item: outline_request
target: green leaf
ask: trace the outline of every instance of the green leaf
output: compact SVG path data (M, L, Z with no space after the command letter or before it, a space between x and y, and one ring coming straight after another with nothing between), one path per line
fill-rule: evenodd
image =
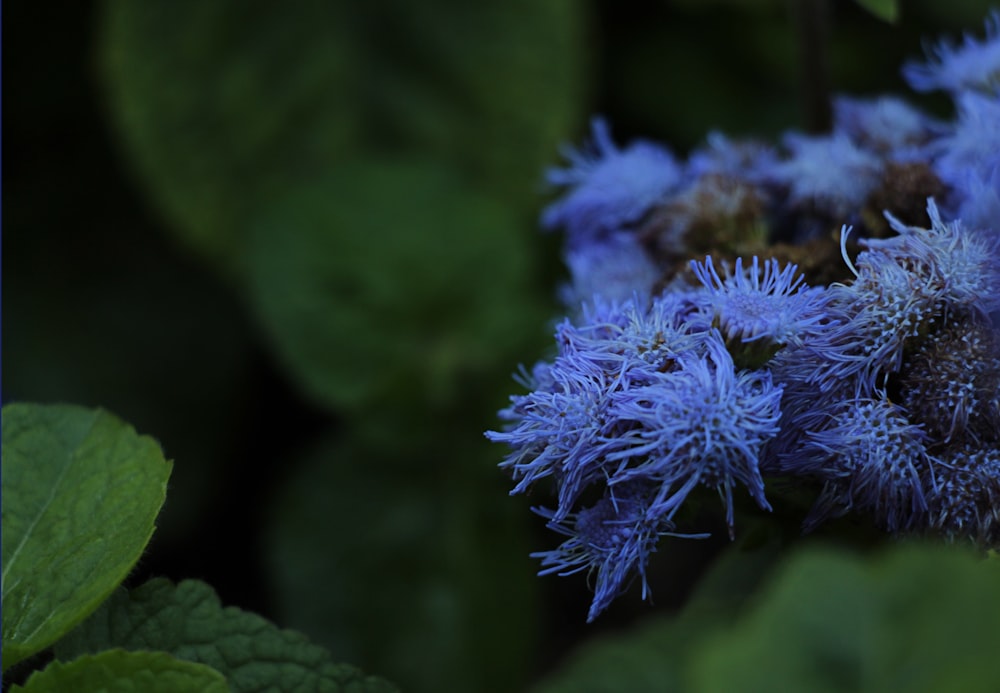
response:
M65 659L110 648L162 650L184 660L205 664L224 674L233 692L269 690L282 691L318 690L334 692L351 690L360 693L391 693L396 688L382 679L366 676L352 666L332 662L328 651L312 643L301 633L280 629L260 616L231 607L223 608L213 589L201 581L187 580L175 585L164 579L154 579L128 592L118 591L90 618L56 645L56 656Z
M429 403L447 403L470 377L513 364L518 348L542 321L536 303L527 298L530 250L517 222L504 207L478 194L447 169L423 160L344 163L337 174L294 192L262 214L254 229L250 259L251 299L283 363L307 393L334 410L405 392Z
M308 632L343 658L384 674L410 693L441 690L499 692L523 690L539 631L536 592L539 584L525 535L530 514L524 504L508 498L506 484L495 471L496 452L473 427L448 429L451 418L438 423L435 442L423 446L412 438L388 443L406 449L405 454L375 449L369 441L333 440L309 453L279 493L268 524L267 546L277 608L285 621ZM445 467L441 458L446 456L461 464Z
M687 691L684 681L687 660L705 638L736 620L740 607L775 562L781 548L780 542L772 540L752 550L731 547L715 560L708 572L700 578L696 592L680 614L648 619L639 627L621 634L607 635L589 641L571 655L567 663L532 690L536 693L608 693L614 691L625 693L666 693ZM662 546L661 553L669 552L676 546Z
M576 118L583 91L584 34L581 8L569 0L490 0L466 6L442 0L394 0L378 3L318 2L282 4L238 1L110 0L103 20L103 66L112 110L128 152L152 196L183 240L196 250L230 267L239 265L246 224L254 216L258 202L268 203L274 194L335 171L343 160L366 152L391 150L430 156L494 191L507 203L516 195L518 208L533 204L538 172Z
M352 70L350 30L343 2L307 2L286 6L263 2L211 2L156 0L140 3L112 0L104 4L102 61L112 109L128 152L152 196L182 239L195 249L231 267L238 257L240 235L250 201L288 180L290 172L320 170L347 151L358 136L358 111L351 96L356 75Z
M877 17L887 22L893 23L897 21L899 17L899 0L855 0L858 4Z
M830 691L995 691L1000 689L1000 673L994 663L1000 645L1000 566L963 551L944 547L915 545L892 549L884 555L868 559L829 550L804 551L794 556L761 596L756 606L739 624L703 642L692 661L689 691L764 691L787 690Z
M676 616L656 619L629 633L603 637L584 645L565 666L534 689L539 693L691 691L697 693L729 691L931 692L947 690L1000 691L1000 677L993 660L1000 644L1000 565L958 549L929 545L895 547L866 557L817 547L782 555L782 542L773 542L755 551L728 550L710 569L686 607ZM775 570L777 556L786 556Z
M181 660L162 652L126 652L122 650L110 650L94 655L84 656L67 663L56 661L31 676L23 687L15 685L12 690L27 693L140 693L226 693L230 690L222 674L207 666Z
M2 479L3 669L52 644L89 614L116 588L139 558L154 529L154 520L164 500L171 464L164 460L158 444L107 412L66 405L9 404L2 409L3 475Z

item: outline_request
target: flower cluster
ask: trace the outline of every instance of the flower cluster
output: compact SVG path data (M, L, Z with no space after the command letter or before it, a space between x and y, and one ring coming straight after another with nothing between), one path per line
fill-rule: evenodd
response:
M586 571L595 577L591 621L638 575L647 596L646 566L663 537L701 537L682 511L690 497L707 492L721 499L730 536L735 532L734 499L741 494L768 511L765 478L781 476L816 490L816 502L804 522L806 530L855 510L891 534L929 534L1000 547L1000 14L992 15L983 41L967 35L961 45L945 42L931 49L928 62L906 64L903 73L915 90L943 89L955 100L955 116L949 123L928 117L899 97L835 99L833 131L826 135L786 134L779 147L714 134L685 161L650 141L617 147L604 120L594 120L592 144L566 152L568 167L549 171L549 182L565 190L543 213L543 226L564 229L571 282L561 291L569 316L556 329L557 354L520 377L527 390L500 413L506 426L486 436L510 448L501 466L513 476L516 494L545 483L553 491L554 505L534 509L566 541L540 554L544 574Z

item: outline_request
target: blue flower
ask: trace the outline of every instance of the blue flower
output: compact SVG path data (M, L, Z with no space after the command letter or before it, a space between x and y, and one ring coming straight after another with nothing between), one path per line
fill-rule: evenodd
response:
M963 43L959 46L948 40L943 40L936 46L929 49L929 61L925 63L907 62L903 68L903 76L915 90L924 92L940 89L954 93L966 90L996 90L1000 85L1000 13L993 12L986 21L985 40L981 42L969 34L965 34Z
M593 144L582 150L567 149L564 153L570 164L569 168L549 170L547 179L550 184L571 189L566 195L552 204L543 212L542 223L545 228L565 227L571 246L582 240L619 230L637 221L682 180L681 166L667 149L648 141L636 141L623 150L614 145L604 119L593 120Z
M745 342L765 340L778 345L801 344L813 334L829 325L829 315L826 309L828 301L826 290L819 288L812 289L804 285L796 264L787 264L783 270L776 259L764 260L762 273L758 257L753 257L750 268L744 269L742 258L738 258L733 272L721 279L709 255L702 264L692 260L691 266L696 276L707 289L705 301L709 312L708 320L717 325L726 339L739 339Z
M902 99L890 96L883 96L873 99L861 99L838 95L833 101L834 129L847 135L858 145L886 157L901 161L919 158L921 148L940 129L940 125Z
M868 249L862 256L884 258L905 269L921 293L930 295L947 310L970 309L987 314L1000 307L1000 236L972 232L960 221L944 222L934 201L928 200L927 213L932 223L929 229L907 226L886 212L891 226L899 235L889 239L872 239L860 241ZM859 268L866 260L859 256Z
M761 508L770 510L758 466L761 447L779 431L781 388L773 384L767 371L736 371L719 333L714 330L705 336L702 350L683 352L672 371L650 374L649 383L616 392L612 396L611 414L624 424L615 451L608 455L609 462L616 461L619 465L611 474L609 483L614 484L639 479L656 484L659 489L649 512L671 519L693 488L700 484L716 490L722 498L730 531L733 526L732 492L736 483L742 484Z
M857 393L868 395L885 387L887 376L900 371L906 347L914 346L919 336L953 312L991 313L1000 306L1000 268L995 238L967 231L959 222L945 223L933 201L928 202L928 213L932 222L931 228L908 227L889 215L890 225L900 235L887 239L861 240L864 250L853 264L844 256L856 277L849 285L834 285L830 287L831 311L840 315L837 326L818 335L809 346L817 358L812 362L812 373L805 373L810 364L800 362L797 376L818 383L826 390L848 379L854 380ZM841 235L844 242L849 230L845 227Z
M614 396L650 379L651 375L671 370L679 355L694 348L700 339L681 329L683 297L668 294L645 305L639 298L622 303L599 302L587 308L579 326L566 320L557 327L556 337L560 352L551 364L538 365L524 384L533 391L511 398L511 405L499 414L510 425L503 431L487 431L487 439L508 445L512 450L500 466L510 472L517 483L512 493L523 493L540 480L551 477L556 482L559 501L554 520L559 521L568 515L580 494L592 484L604 482L609 476L609 455L620 448L627 425L610 408Z
M683 292L668 292L649 300L639 296L621 303L602 300L596 300L583 307L583 318L578 326L566 320L557 327L556 338L562 355L573 354L576 359L597 364L606 369L623 368L628 382L641 381L651 373L670 371L679 354L695 348L701 340L690 329L689 318L697 309L690 295Z
M815 209L838 219L845 219L857 214L868 196L880 182L883 164L878 156L858 146L844 133L835 133L828 136L785 135L784 142L790 153L789 157L772 165L763 174L769 182L786 189L790 206Z
M538 575L556 574L565 576L586 570L595 579L594 596L586 621L591 622L627 587L631 578L638 573L642 583L642 598L646 599L650 594L645 571L647 563L661 536L702 538L708 535L677 534L669 520L651 515L648 508L649 490L642 483L620 485L609 489L596 504L560 519L549 509L533 508L536 513L549 520L548 527L570 538L555 550L532 553L532 557L541 559L543 568Z
M899 386L902 404L907 408L911 419L925 425L929 431L945 442L969 438L984 444L1000 443L1000 332L984 318L975 314L954 313L943 324L921 341L906 360Z
M604 240L582 243L567 250L565 259L571 273L572 283L562 289L561 296L563 303L573 309L578 308L582 303L592 301L596 295L603 299L613 301L625 301L634 295L651 296L654 285L661 277L661 272L633 234L618 232Z
M500 412L500 418L511 423L507 430L486 432L486 436L490 441L508 444L512 451L499 466L510 472L517 483L511 494L524 492L541 479L552 476L558 484L559 506L557 520L565 517L581 492L590 484L605 478L604 468L608 441L614 441L619 433L616 423L608 414L610 392L621 384L621 373L607 372L597 364L571 355L558 357L551 366L535 369L542 374L531 383L537 388L526 395L514 396L510 407Z
M719 132L710 132L706 139L706 144L691 153L687 163L687 174L692 180L708 175L722 176L755 182L760 179L760 172L769 168L779 160L773 147L757 140L734 140Z
M949 185L961 187L971 174L980 181L988 181L1000 164L1000 95L988 96L970 92L961 94L958 99L958 119L949 131L941 135L928 149L933 158L933 167L938 176ZM995 220L990 226L996 225Z
M928 495L929 517L929 526L952 540L970 538L988 546L996 546L1000 541L1000 447L980 448L967 444L962 446L952 447L943 452L935 468L935 483Z
M1000 162L989 171L985 179L974 171L968 171L957 180L952 180L956 211L955 216L972 229L981 229L996 234L1000 228Z
M805 447L785 462L786 469L815 477L825 482L824 490L805 523L806 529L811 529L828 517L841 515L855 508L872 513L879 524L892 532L902 532L918 526L923 522L927 508L924 480L929 474L932 461L924 444L928 437L922 427L911 424L903 409L884 399L844 400L827 410L828 422L821 430L809 431Z

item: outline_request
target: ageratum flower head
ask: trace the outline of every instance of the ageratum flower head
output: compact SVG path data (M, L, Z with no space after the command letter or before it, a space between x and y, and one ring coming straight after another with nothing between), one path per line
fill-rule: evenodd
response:
M928 49L928 61L924 63L908 62L903 66L903 75L914 90L925 92L940 89L955 93L968 90L997 91L1000 86L1000 13L993 11L986 21L985 40L980 41L970 34L965 34L962 43L958 45L949 40L942 40L939 44Z
M566 149L564 153L570 164L568 168L555 168L548 171L547 179L550 184L570 189L565 196L553 203L543 212L542 223L545 228L563 227L567 232L570 246L623 228L637 221L681 181L682 173L680 165L667 149L647 141L637 141L620 150L613 142L606 122L597 117L593 122L593 142L582 150Z
M838 95L833 102L834 130L845 133L858 146L897 160L918 158L921 148L941 126L901 98L890 96L882 96L872 99L861 99Z
M646 565L662 536L700 538L706 535L688 535L675 533L673 523L661 516L652 515L649 511L650 490L642 482L612 486L597 503L559 519L552 510L536 507L534 511L549 521L549 527L569 538L556 549L530 554L542 561L541 575L556 573L562 577L586 570L594 581L594 596L586 621L591 622L627 587L630 580L638 573L642 583L642 596L645 600L650 593L646 577Z
M785 470L813 476L825 482L823 492L806 521L806 527L810 529L828 517L841 515L854 508L872 513L880 525L893 532L901 532L919 525L927 508L924 481L929 474L931 459L924 444L927 436L923 429L910 423L904 410L886 399L843 400L829 408L827 423L822 429L808 432L808 441L802 450L786 459Z
M823 389L828 389L845 380L855 379L857 392L869 394L884 387L888 376L900 370L906 348L913 345L915 339L952 312L991 313L1000 305L1000 270L995 236L968 231L960 222L944 223L934 202L929 200L927 211L932 221L931 228L908 227L888 214L891 225L898 235L888 239L869 239L860 241L864 249L854 264L844 255L856 278L850 284L831 286L831 308L841 314L838 326L821 334L810 346L816 355L813 374L802 377L822 383ZM842 240L846 238L849 228L842 231Z
M929 431L945 442L967 438L988 444L1000 443L1000 334L984 317L970 313L964 314L956 313L920 342L907 358L899 383L900 398L913 419L925 425Z
M763 142L754 140L734 140L719 132L710 132L706 138L705 144L692 152L687 163L687 173L689 178L694 180L706 175L723 176L754 182L760 179L761 171L767 170L778 161L777 153L773 147Z
M1000 238L996 233L977 233L968 229L961 221L944 222L934 201L928 200L927 213L932 223L929 229L908 226L886 213L890 225L899 235L890 239L871 239L862 241L870 257L884 257L907 269L921 287L921 291L929 292L949 310L969 309L988 314L1000 307Z
M736 371L719 333L714 330L704 336L701 349L687 351L679 355L673 370L651 374L647 383L612 394L611 414L623 424L623 432L608 459L618 464L611 473L609 484L641 480L655 484L658 489L649 513L672 518L693 488L700 484L716 490L723 501L730 532L733 525L733 489L738 483L745 487L761 508L771 509L764 495L764 485L758 467L761 447L779 431L781 388L773 384L767 371Z
M559 504L553 519L560 521L569 514L580 494L594 483L602 483L610 476L608 454L620 448L624 427L630 425L608 409L615 394L645 382L652 374L670 370L680 354L695 347L698 339L680 327L682 298L668 295L646 304L640 297L623 303L598 302L586 310L580 325L567 320L558 326L556 335L559 353L552 363L536 367L534 375L525 382L532 392L512 397L510 406L499 413L509 424L506 430L486 432L488 440L508 444L512 450L500 467L509 470L517 483L512 493L523 493L538 481L550 477L556 481Z
M844 132L825 136L809 136L792 133L785 136L784 143L790 154L787 158L772 165L764 174L768 182L785 190L791 207L814 209L841 220L850 218L857 213L870 193L879 184L883 166L881 159L873 153L858 146Z
M709 255L703 263L691 262L692 269L705 288L702 299L706 304L709 322L717 325L726 339L747 342L763 340L776 345L800 344L811 335L828 324L829 316L826 310L827 294L823 288L810 289L805 284L796 264L787 264L783 270L776 259L764 260L762 270L760 261L754 255L750 267L744 268L742 257L737 259L733 272L721 278Z
M966 444L947 448L941 454L935 469L935 482L928 494L929 526L952 540L970 538L985 546L997 546L1000 542L1000 448Z
M573 309L578 309L582 303L594 301L595 296L608 301L626 301L634 295L650 296L654 286L661 276L659 269L639 242L634 234L618 232L603 240L596 240L568 249L565 260L570 270L572 282L563 288L561 294L564 304Z
M932 164L935 171L942 180L952 186L961 188L970 175L983 182L988 181L1000 164L1000 94L986 95L968 92L958 96L958 116L956 122L928 148L933 160ZM995 221L988 226L996 226Z
M995 233L1000 226L1000 179L1000 161L988 173L984 179L981 172L968 171L956 180L950 181L953 187L954 205L957 210L956 217L960 219L972 229L985 229Z
M616 425L607 414L610 392L619 386L621 375L604 371L593 363L570 354L559 358L550 366L538 369L543 376L530 383L537 387L530 394L511 397L512 405L500 412L500 417L511 424L502 432L492 431L485 433L489 440L507 444L512 450L500 466L510 471L517 484L511 493L523 493L542 478L553 477L559 485L560 501L557 520L567 515L579 494L590 484L603 478L607 441L615 438L618 433Z
M583 307L583 316L578 325L566 320L557 327L556 338L562 355L573 354L574 358L600 365L605 369L623 368L629 382L639 382L651 373L670 370L679 354L695 348L701 339L690 330L689 317L696 308L690 296L683 292L670 292L659 295L651 300L638 296L623 302L596 300Z

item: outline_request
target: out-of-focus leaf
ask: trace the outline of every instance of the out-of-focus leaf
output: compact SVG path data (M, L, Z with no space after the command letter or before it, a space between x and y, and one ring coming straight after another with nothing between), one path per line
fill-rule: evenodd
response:
M53 643L93 611L127 575L152 535L155 518L164 500L171 467L152 438L137 435L134 429L105 411L66 405L10 404L2 409L3 474L2 478L3 662L4 669Z
M437 0L391 0L380 14L383 41L370 43L377 49L368 53L367 83L374 97L372 112L385 120L388 131L398 132L403 145L448 161L485 190L491 190L515 209L534 208L541 168L553 160L556 145L580 116L586 61L595 48L584 41L587 6L567 0L495 0L466 4Z
M787 690L832 691L995 691L1000 689L1000 676L994 658L1000 647L1000 571L996 565L957 549L915 545L893 549L883 556L866 559L829 551L804 551L794 556L761 596L757 605L738 625L705 641L692 661L691 691L764 691Z
M447 170L428 162L357 163L342 166L337 174L293 193L262 215L255 225L250 256L251 298L282 362L307 393L333 409L393 393L410 392L425 402L446 402L464 379L514 363L514 347L523 343L523 334L541 321L524 293L530 276L528 243L506 208L477 194Z
M990 655L1000 649L1000 570L996 564L955 549L919 545L890 548L886 555L857 556L825 549L803 549L772 571L779 547L774 544L755 551L730 550L713 566L684 610L674 617L657 620L632 633L593 641L576 653L567 666L537 687L538 693L631 691L832 691L995 691L1000 679ZM771 571L763 590L754 594L763 574Z
M899 17L899 0L855 0L858 4L877 17L887 22L895 22Z
M527 512L505 495L503 482L494 473L492 451L476 432L448 431L447 422L440 423L437 445L429 449L415 445L401 461L345 440L332 441L310 453L280 493L272 512L267 546L279 612L287 622L312 634L341 658L386 675L407 691L522 691L537 632L535 594L537 583L524 535ZM445 454L463 463L445 469L440 460Z
M624 634L601 637L588 642L572 655L569 662L533 689L537 693L667 693L685 691L684 678L687 660L706 636L736 620L743 604L775 561L780 548L777 542L771 541L752 550L733 547L722 554L702 578L695 593L681 613L649 620L642 626ZM662 547L661 551L669 551L669 547Z
M205 664L224 674L234 693L265 690L288 691L356 691L360 693L392 693L396 688L380 678L367 676L352 666L334 663L328 651L312 643L301 633L280 629L260 616L231 607L224 608L211 586L196 580L187 580L175 585L164 579L154 579L129 592L118 591L92 616L57 645L56 655L64 659L109 648L162 650L184 660Z
M340 1L282 4L225 0L213 3L110 0L104 23L104 71L112 107L127 149L154 198L185 242L231 268L241 260L241 238L259 203L285 188L337 169L344 158L373 151L417 152L447 163L522 211L531 202L539 169L577 116L582 91L583 11L570 0L491 0L466 7L442 0L353 3Z
M101 45L110 105L127 150L153 197L183 240L206 255L231 266L238 258L240 235L249 204L259 196L301 174L324 169L349 149L359 134L356 79L346 2L304 2L289 4L226 1L206 3L191 1L153 0L141 3L112 0L106 3Z
M208 666L181 660L163 652L126 652L122 650L110 650L94 655L83 656L70 662L54 661L43 670L33 674L23 687L15 686L11 690L29 693L136 693L226 693L230 690L223 675Z

